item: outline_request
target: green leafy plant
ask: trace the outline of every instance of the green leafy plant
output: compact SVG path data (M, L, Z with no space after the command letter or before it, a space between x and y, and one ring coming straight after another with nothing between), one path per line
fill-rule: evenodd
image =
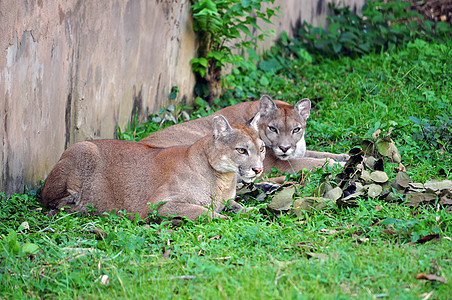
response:
M438 115L437 114L435 119L430 120L425 118L421 119L410 115L409 119L415 124L413 139L417 141L423 141L427 144L434 149L441 149L446 152L452 145L452 118L444 113L442 113Z
M421 15L414 11L407 10L411 3L400 1L368 1L362 8L362 17L352 13L348 7L339 8L333 3L328 4L335 16L327 18L329 22L327 29L313 26L305 22L298 32L299 36L297 41L292 41L293 45L288 46L295 49L301 45L319 59L326 57L336 57L342 55L355 57L367 53L389 50L420 37L432 37L435 33L438 38L450 38L451 30L449 23L440 22L435 25L429 21L423 21Z
M142 124L138 124L138 116L135 114L131 120L129 120L127 127L123 132L118 125L116 134L119 139L123 140L138 141L146 137L151 133L163 128L182 122L190 120L191 116L187 111L193 109L190 107L177 104L171 104L164 108L160 109L157 114L152 114L147 118L151 121ZM169 95L169 100L171 101L176 99L179 92L178 86L173 86ZM197 103L201 103L199 100Z
M213 104L214 100L219 97L221 90L221 85L222 69L228 64L234 64L243 61L243 56L233 53L232 49L238 49L238 51L242 51L256 45L256 40L263 40L272 30L264 31L257 23L258 20L271 23L270 19L277 13L278 8L272 8L268 7L261 13L262 3L269 4L275 0L219 0L215 1L209 0L194 0L192 5L194 22L193 27L200 37L199 42L198 57L191 60L191 64L194 72L199 76L195 90L198 95L209 99L209 104ZM257 30L259 33L256 38L251 30ZM246 35L249 39L244 39L242 35Z
M21 245L18 241L17 235L16 231L12 230L10 230L7 236L0 239L5 241L4 248L10 256L11 255L34 255L38 253L39 251L39 246L33 243L25 243Z
M396 234L399 239L405 240L409 240L412 242L418 241L421 237L426 236L431 233L437 234L441 231L436 227L429 230L424 226L421 223L417 218L413 218L409 220L398 219L394 218L387 218L381 221L381 225L386 225L392 229L385 231L389 234L393 234L392 230L394 230L394 234Z

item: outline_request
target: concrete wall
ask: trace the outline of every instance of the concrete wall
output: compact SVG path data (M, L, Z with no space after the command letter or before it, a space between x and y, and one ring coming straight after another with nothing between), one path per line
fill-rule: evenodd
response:
M70 1L65 0L29 1L6 0L0 2L0 143L1 150L0 163L0 190L9 193L23 190L24 184L35 185L46 176L65 148L77 141L95 138L113 138L118 124L124 127L132 114L137 111L142 121L150 113L167 104L168 95L172 86L178 86L186 100L191 98L194 78L189 66L189 61L197 52L190 14L190 4L188 0L172 1L125 1Z
M192 30L189 0L101 0L97 1L55 0L2 0L0 7L0 190L7 193L22 192L25 184L35 189L46 176L66 148L74 142L95 138L114 138L117 125L124 127L136 111L142 122L147 115L168 104L168 96L172 86L177 86L180 91L179 100L192 102L194 79L189 63L196 53L196 39ZM277 5L281 6L285 17L274 21L278 32L285 30L289 32L304 20L316 24L324 19L327 6L327 0L277 0ZM347 0L346 3L358 3L358 9L365 0Z

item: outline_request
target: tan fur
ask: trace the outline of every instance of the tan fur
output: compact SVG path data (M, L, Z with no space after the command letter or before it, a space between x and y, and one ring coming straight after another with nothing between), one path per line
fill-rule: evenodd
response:
M236 191L237 173L249 183L262 173L263 161L265 154L265 147L254 129L244 125L230 125L221 115L213 119L214 129L208 135L192 145L157 149L143 143L113 140L96 140L77 143L66 150L47 178L41 193L44 204L51 209L58 209L68 205L73 211L87 212L86 204L91 204L97 208L97 213L122 210L134 214L138 212L141 218L145 218L149 212L148 203L156 204L166 202L157 209L161 215L185 217L193 220L200 215L209 213L209 207L213 208L213 215L222 218L227 218L219 214L224 207L224 200L230 200L230 206L235 213L244 208L234 201ZM246 154L239 154L239 148L246 150Z
M282 101L274 100L267 96L263 96L260 101L244 102L220 110L206 117L175 125L169 127L154 133L140 142L157 147L166 147L189 144L199 139L207 133L211 120L216 116L221 114L233 123L245 123L257 117L260 138L264 141L268 150L264 163L264 171L268 173L273 166L285 172L297 172L303 168L313 168L321 166L326 162L330 164L335 161L344 161L348 159L348 155L314 151L307 151L304 139L307 118L309 117L311 105L309 99L302 99L294 106ZM270 125L279 131L275 134L269 131ZM290 155L284 156L280 146L287 150ZM294 134L293 129L300 127L299 133Z

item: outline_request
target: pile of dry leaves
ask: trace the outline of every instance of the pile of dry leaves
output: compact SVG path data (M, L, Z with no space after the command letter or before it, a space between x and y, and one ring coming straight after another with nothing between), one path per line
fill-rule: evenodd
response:
M268 207L277 211L285 211L292 210L298 215L306 211L321 209L327 206L327 202L333 202L340 207L345 206L351 207L356 206L357 198L375 198L404 205L413 206L428 204L434 204L452 211L452 180L429 180L424 183L413 182L410 178L401 162L401 157L393 141L389 136L391 132L382 137L380 130L373 133L373 139L363 141L360 146L349 151L351 156L345 165L342 172L334 176L326 173L322 181L310 197L300 197L299 193L302 189L303 183L291 182L284 184L275 190L269 190L266 194L257 196L263 199L266 195L273 194L273 197ZM398 174L391 180L384 168L384 160L391 162L390 166L394 168L389 174L394 174L394 169Z

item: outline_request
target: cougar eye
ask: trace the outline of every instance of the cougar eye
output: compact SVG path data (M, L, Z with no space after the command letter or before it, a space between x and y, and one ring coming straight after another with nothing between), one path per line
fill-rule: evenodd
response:
M276 128L272 126L268 126L268 128L271 132L275 132L276 134L277 130Z
M236 151L240 154L247 154L247 150L243 148L236 148Z
M294 129L293 128L293 133L297 133L300 132L301 128L302 127L298 127Z
M260 152L264 152L265 148L264 146L261 146L259 150Z

